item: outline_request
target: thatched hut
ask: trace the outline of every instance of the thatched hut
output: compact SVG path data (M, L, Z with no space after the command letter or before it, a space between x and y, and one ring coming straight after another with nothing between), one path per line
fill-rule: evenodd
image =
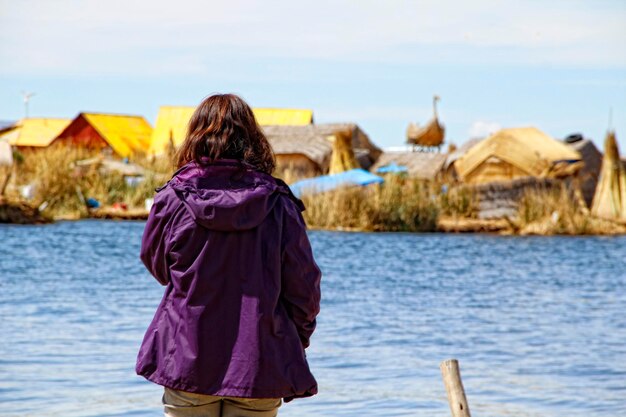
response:
M330 124L316 124L304 126L266 126L262 127L275 153L278 167L288 167L299 173L306 173L314 175L324 174L329 171L335 136L339 134L348 135L350 145L360 167L368 169L382 152L356 124L348 123L334 123Z
M124 158L147 153L149 148L152 128L145 118L141 116L131 115L105 114L95 113L80 113L57 137L52 144L61 144L93 150L104 151Z
M580 154L563 143L552 138L538 129L532 127L520 128L502 129L469 149L464 155L457 159L454 165L460 181L475 184L497 181L504 181L527 176L558 178L574 175L582 166Z
M454 182L458 181L458 175L454 166L456 161L465 154L472 148L485 138L473 138L462 144L462 145L448 153L443 167L443 176L446 180L450 182Z
M408 152L384 152L378 159L375 164L370 168L371 172L375 173L381 168L393 164L406 167L409 176L426 180L434 180L440 178L442 174L442 169L446 160L447 155L440 153Z
M263 129L275 153L277 165L280 169L290 168L296 176L320 175L326 173L329 167L332 150L332 145L327 135L319 132L315 129L307 127L306 128L286 126L268 126Z

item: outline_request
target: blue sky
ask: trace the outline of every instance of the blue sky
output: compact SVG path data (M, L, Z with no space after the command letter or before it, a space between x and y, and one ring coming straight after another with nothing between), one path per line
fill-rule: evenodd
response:
M626 154L626 2L622 1L352 1L251 2L237 0L226 2L180 0L176 2L154 1L0 1L0 120L22 118L21 91L32 91L31 116L72 117L80 111L143 114L153 123L160 104L194 105L212 92L234 92L242 95L252 106L313 108L317 122L355 121L381 146L402 145L408 121L424 123L431 117L431 95L441 95L440 113L447 130L447 141L459 144L475 135L482 135L501 127L533 125L558 138L580 131L600 144L609 122L609 108L622 150Z

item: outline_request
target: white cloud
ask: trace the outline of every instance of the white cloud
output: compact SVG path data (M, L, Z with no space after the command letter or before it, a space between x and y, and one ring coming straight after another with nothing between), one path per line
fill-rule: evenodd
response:
M626 8L622 3L587 3L579 1L521 2L478 0L468 2L446 1L320 1L287 2L268 0L263 2L234 0L220 2L199 0L155 1L110 0L106 2L69 0L47 1L16 1L0 0L2 9L0 20L0 58L4 73L43 72L101 73L112 74L208 73L226 59L265 57L329 60L409 63L504 64L527 64L625 66Z
M488 136L497 131L501 129L501 125L495 122L483 121L475 121L470 127L468 131L468 138L480 138Z

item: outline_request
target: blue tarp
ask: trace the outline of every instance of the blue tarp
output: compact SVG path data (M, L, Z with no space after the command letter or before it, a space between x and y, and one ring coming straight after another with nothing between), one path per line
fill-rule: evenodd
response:
M393 162L391 163L380 167L375 171L378 173L407 173L409 169L405 166L396 164L397 163Z
M300 198L303 194L314 194L333 190L345 186L364 186L375 183L380 183L384 182L383 178L373 174L363 169L354 169L337 174L328 175L302 180L295 183L290 186L293 193Z

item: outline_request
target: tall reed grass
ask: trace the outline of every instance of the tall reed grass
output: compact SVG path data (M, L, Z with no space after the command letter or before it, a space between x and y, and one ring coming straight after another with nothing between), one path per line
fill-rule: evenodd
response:
M517 233L524 234L553 235L594 235L626 233L626 226L622 224L608 220L595 217L591 215L581 198L577 196L575 190L563 183L560 187L550 189L538 188L527 191L520 201L518 208L518 216L513 223Z
M24 187L33 187L31 205L45 207L46 214L56 217L78 218L88 215L83 199L94 198L102 205L123 204L130 208L144 207L145 199L153 196L155 188L162 184L173 169L171 162L159 159L155 160L144 158L134 161L147 169L142 182L135 185L128 184L122 174L114 172L103 172L95 165L88 167L75 167L75 161L83 160L95 156L90 151L62 146L55 146L42 150L22 152L17 159L10 185L7 189L7 197L16 200L21 198L20 194Z
M393 175L387 175L383 184L364 187L351 187L302 197L307 209L303 214L307 223L312 228L346 230L428 232L439 230L438 223L440 219L472 219L477 223L479 203L477 195L469 186L449 187L445 184ZM45 207L44 214L55 217L81 218L89 215L80 196L97 199L104 206L120 203L131 209L144 207L145 199L153 197L155 189L169 179L174 169L170 158L137 158L133 161L147 170L142 181L131 186L121 173L103 172L96 166L78 168L74 162L95 156L84 150L56 146L43 150L18 154L6 195L8 199L20 200L20 192L24 186L32 186L34 191L31 205ZM510 233L529 234L603 234L626 233L626 225L593 217L567 185L563 184L560 188L536 188L526 192L519 202L517 217L510 220ZM279 167L275 174L290 183L309 175L287 167ZM1 172L5 178L9 171L5 169Z
M475 216L476 204L468 191L442 190L442 186L437 183L413 179L409 179L394 175L388 175L384 183L361 188L355 187L345 188L323 193L303 196L303 200L307 208L303 215L308 225L313 228L368 231L388 231L431 232L437 230L437 221L440 215L467 217Z

